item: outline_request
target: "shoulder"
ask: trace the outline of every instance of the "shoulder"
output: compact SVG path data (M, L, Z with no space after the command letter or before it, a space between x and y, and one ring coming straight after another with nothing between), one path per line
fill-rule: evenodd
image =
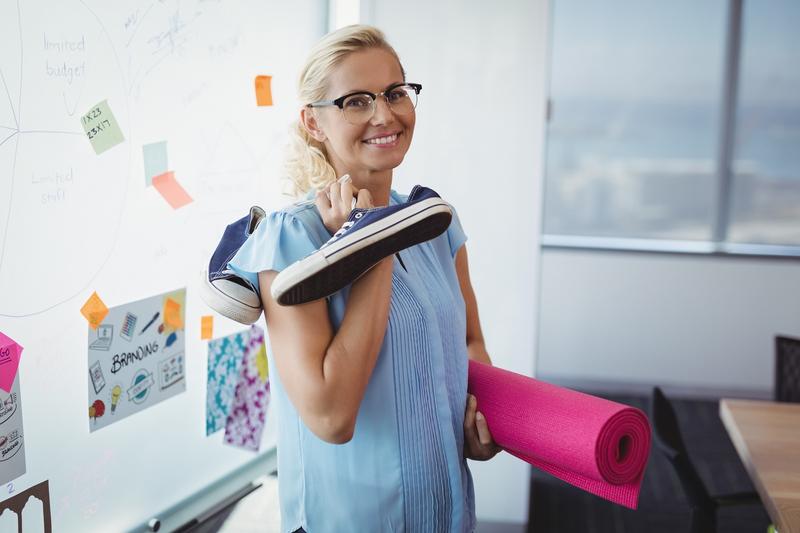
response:
M330 236L325 226L313 200L309 199L302 199L286 205L269 215L272 231L276 231L285 230L291 228L295 230L293 233L301 232L306 234L318 246L325 242Z

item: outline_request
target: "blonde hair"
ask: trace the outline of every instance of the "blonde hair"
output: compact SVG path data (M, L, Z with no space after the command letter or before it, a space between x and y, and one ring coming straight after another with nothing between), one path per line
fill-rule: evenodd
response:
M366 25L350 25L330 33L317 43L311 51L301 72L298 82L298 97L302 106L325 98L331 73L347 55L353 52L374 48L379 48L388 51L398 60L404 80L405 72L395 50L388 44L383 33L377 28ZM290 193L300 197L312 189L320 190L337 179L335 171L329 161L327 152L324 144L312 138L299 119L290 126L290 140L285 164Z

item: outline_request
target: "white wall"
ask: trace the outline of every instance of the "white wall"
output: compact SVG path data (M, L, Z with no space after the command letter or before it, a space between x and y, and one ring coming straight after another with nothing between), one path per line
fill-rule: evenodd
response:
M627 253L549 249L543 253L537 376L554 381L608 381L636 386L665 385L698 395L741 394L751 396L771 395L774 369L774 335L778 333L800 336L800 269L796 260Z
M531 376L534 364L539 248L543 131L544 127L547 8L547 0L494 2L407 0L403 2L375 2L362 7L362 20L382 28L402 59L410 81L422 83L415 136L410 153L396 175L395 189L408 191L416 182L432 187L456 207L468 237L470 267L488 350L496 365ZM503 453L488 463L471 463L476 486L477 512L481 521L527 522L530 471L526 464Z

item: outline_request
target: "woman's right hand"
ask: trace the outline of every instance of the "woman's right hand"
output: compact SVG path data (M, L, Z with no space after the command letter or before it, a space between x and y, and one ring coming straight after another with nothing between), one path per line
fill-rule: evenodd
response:
M315 202L325 226L331 235L337 232L347 219L353 207L353 199L356 199L355 207L362 208L370 208L374 207L370 191L364 188L359 190L354 187L350 178L346 176L331 184L326 188L318 192Z

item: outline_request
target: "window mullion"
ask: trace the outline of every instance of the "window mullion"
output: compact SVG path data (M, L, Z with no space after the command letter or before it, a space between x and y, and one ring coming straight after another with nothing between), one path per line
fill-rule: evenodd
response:
M713 240L718 251L722 250L727 239L730 219L733 181L733 162L736 133L736 111L738 90L742 27L742 8L743 0L730 0L727 27L721 104L722 102L717 169L717 178L718 182L713 233Z

